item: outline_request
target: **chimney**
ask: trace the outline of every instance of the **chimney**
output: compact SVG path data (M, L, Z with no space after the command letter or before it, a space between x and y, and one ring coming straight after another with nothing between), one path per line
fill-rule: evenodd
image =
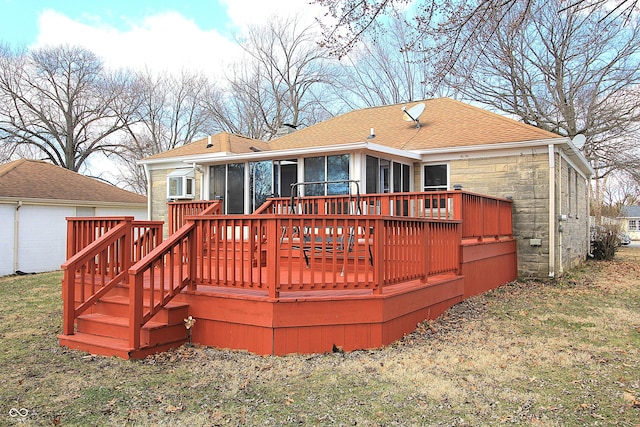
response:
M297 129L297 126L292 124L284 123L278 129L275 136L276 138L279 137L292 133Z

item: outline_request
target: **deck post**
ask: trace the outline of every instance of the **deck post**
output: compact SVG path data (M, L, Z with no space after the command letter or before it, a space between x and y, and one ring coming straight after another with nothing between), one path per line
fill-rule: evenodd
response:
M481 196L480 201L480 215L481 221L480 228L481 226L480 232L480 236L478 239L479 243L485 240L485 235L487 227L486 224L487 224L487 220L485 206L485 198Z
M203 231L204 227L203 221L198 221L196 224L195 221L190 219L188 222L195 223L195 227L185 236L188 240L186 245L187 253L189 281L188 288L193 291L197 290L198 262L204 264L203 254L204 256L203 240L200 236ZM207 226L211 228L210 222L207 221Z
M73 222L67 217L67 234L66 255L66 259L70 259L74 253L74 249L77 244L76 241L76 237L75 228Z
M130 314L129 323L129 344L131 348L136 349L140 348L140 333L142 320L143 298L142 274L127 274L124 279L129 285L130 298L129 305ZM123 271L128 271L132 265L131 256L132 226L133 217L125 219L127 225L125 232L124 241L123 260ZM152 269L150 274L154 274Z
M267 251L266 255L267 279L268 294L270 299L277 299L279 295L278 283L279 279L279 257L277 240L278 232L278 223L280 220L273 215L270 215L270 218L266 219L266 235L272 237L267 240L266 247Z
M75 305L75 265L71 266L66 268L64 274L62 285L63 313L63 335L74 335Z
M422 234L424 235L422 255L424 260L424 275L421 282L425 283L429 280L431 264L430 261L430 251L432 248L431 241L432 243L431 234L431 223L425 223L424 226L425 232Z
M374 268L374 276L373 280L375 285L373 292L374 295L380 295L384 286L384 282L385 278L384 271L386 264L384 254L384 237L386 232L385 227L385 219L374 219L374 246L373 250Z
M460 222L456 228L458 231L457 235L458 243L458 268L457 275L462 275L463 267L463 263L464 259L463 254L464 254L464 250L462 242L463 238L463 225L464 225L461 220Z
M140 349L140 335L142 319L143 301L143 274L137 274L129 273L129 290L130 294L129 309L130 313L129 318L129 346L133 349ZM153 268L151 268L150 274L153 274Z
M121 260L120 271L127 271L133 264L132 243L133 221L133 217L125 217L124 221L126 225L124 236L123 246L121 249Z
M453 220L463 220L463 193L460 191L456 191L451 194L453 201Z

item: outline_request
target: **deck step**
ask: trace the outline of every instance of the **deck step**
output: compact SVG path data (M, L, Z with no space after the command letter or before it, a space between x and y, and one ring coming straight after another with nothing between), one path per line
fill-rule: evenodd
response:
M107 356L114 356L126 359L140 359L152 354L169 350L180 346L186 342L186 340L179 340L151 346L143 346L139 349L134 349L129 346L127 340L100 336L82 333L76 333L73 335L58 335L60 345L64 346L70 349L83 351L92 354Z
M188 317L189 305L171 301L159 310L140 330L140 348L134 349L129 347L129 318L130 312L128 291L127 287L116 286L86 311L76 319L75 331L74 335L62 335L58 337L61 345L95 354L125 358L142 358L154 353L168 350L184 344L188 339L188 332L184 324L184 319ZM153 302L157 304L161 299L158 295ZM145 302L150 293L145 292Z
M79 316L77 320L77 332L84 333L104 337L120 339L128 339L129 329L129 319L127 318L96 313L92 313ZM177 340L187 340L188 333L183 322L170 324L154 321L149 321L141 328L140 341L141 345L146 346L153 346Z
M73 335L58 335L60 345L64 346L70 349L80 350L92 354L96 354L108 356L117 356L125 359L129 359L129 353L133 350L128 344L127 340L82 333L76 333Z
M92 311L93 313L108 314L114 316L125 317L129 317L129 300L128 296L117 295L113 296L109 295L104 297L98 301ZM174 302L170 302L152 318L152 321L164 322L171 324L182 323L184 318L188 317L188 304Z

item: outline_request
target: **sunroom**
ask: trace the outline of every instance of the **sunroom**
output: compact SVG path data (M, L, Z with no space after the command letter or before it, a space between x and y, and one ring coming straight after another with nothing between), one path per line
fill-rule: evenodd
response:
M270 197L290 197L293 190L295 196L322 196L406 192L412 191L416 186L413 180L414 170L421 157L406 151L401 152L381 146L365 143L346 147L326 147L320 152L315 149L313 155L309 155L308 150L271 151L254 149L251 153L229 154L207 158L201 155L196 159L182 159L184 165L167 174L167 188L172 188L175 175L182 176L198 172L200 189L199 193L202 200L222 200L224 214L249 214L256 210ZM448 188L436 184L446 180L446 164L443 178L441 172L432 173L421 170L430 188L441 190ZM183 197L167 197L175 202ZM191 194L184 199L192 199Z

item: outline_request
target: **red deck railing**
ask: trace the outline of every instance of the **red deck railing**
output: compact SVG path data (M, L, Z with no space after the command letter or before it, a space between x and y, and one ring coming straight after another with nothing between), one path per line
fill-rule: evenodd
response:
M385 194L344 195L295 198L271 198L257 210L255 214L288 214L292 213L321 215L334 214L364 214L402 217L462 220L462 239L512 238L512 201L463 191L446 191L440 192L389 193Z
M174 233L147 256L133 265L128 271L128 276L130 304L130 326L129 345L133 348L140 348L140 333L142 326L164 307L167 303L187 285L195 282L196 259L194 231L195 223L188 223ZM145 292L145 284L148 284L148 292Z
M197 215L214 215L222 213L222 203L218 200L211 201L186 201L168 202L168 219L169 235L173 234L185 224L185 217Z
M498 239L502 237L512 238L512 201L507 199L493 198L472 193L462 192L460 202L462 207L460 219L463 221L463 239L470 239L474 238L479 240L490 239Z
M68 236L67 253L71 255L62 266L64 272L63 285L64 318L63 327L65 334L73 333L75 319L115 286L125 281L128 270L137 261L148 256L162 240L162 223L155 221L136 221L131 217L96 218L92 217L69 217L68 222Z
M141 259L162 241L162 227L163 223L160 221L144 221L134 220L134 217L124 216L126 217L67 217L67 259L69 259L93 242L99 239L113 228L124 222L130 222L132 227L132 240L133 244L132 251L134 261Z
M193 291L204 285L208 289L233 289L276 299L284 292L339 290L369 290L374 294L382 293L385 287L413 280L427 282L430 276L460 273L460 244L466 239L511 239L511 201L457 191L450 192L412 193L294 199L271 198L253 215L212 215L221 208L218 202L172 202L170 209L173 226L185 223L161 244L158 239L159 225L155 222L138 223L127 217L116 224L114 219L70 218L69 233L69 252L74 253L64 265L63 294L65 307L64 334L73 334L75 318L119 283L130 285L130 347L139 348L141 327L186 286Z
M163 243L146 259L138 263L130 269L130 283L136 283L136 289L146 280L151 288L164 294L166 289L177 290L188 284L193 291L200 285L210 285L215 287L261 291L266 296L277 298L281 292L298 291L372 289L377 294L385 286L412 280L426 281L429 276L459 272L459 247L461 226L459 221L438 221L421 218L396 218L364 215L352 217L337 216L263 215L257 216L235 215L231 216L198 216L186 218L189 223Z

